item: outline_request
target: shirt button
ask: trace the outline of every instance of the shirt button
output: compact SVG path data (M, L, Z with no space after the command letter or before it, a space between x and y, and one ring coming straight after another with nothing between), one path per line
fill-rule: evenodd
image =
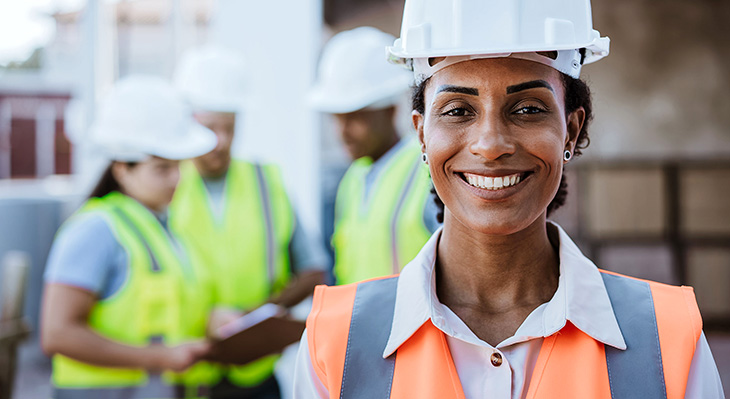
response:
M491 356L491 362L494 367L500 367L503 361L501 354L497 353L493 353Z

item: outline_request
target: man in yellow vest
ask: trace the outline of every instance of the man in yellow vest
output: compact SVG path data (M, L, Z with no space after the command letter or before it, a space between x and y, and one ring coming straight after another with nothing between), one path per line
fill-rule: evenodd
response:
M314 286L324 281L325 252L310 243L300 226L285 190L281 173L276 166L231 159L230 152L247 78L242 58L228 49L208 47L190 51L182 60L175 79L177 87L191 104L197 121L215 132L218 138L218 146L212 151L181 167L181 180L171 207L171 225L183 236L196 243L200 255L212 271L216 291L214 295L217 306L229 307L234 314L250 311L268 301L290 308L312 293ZM278 398L280 394L273 372L278 356L269 356L245 365L225 369L221 381L212 389L211 398Z
M429 194L431 184L427 169L421 162L419 145L412 135L400 138L396 126L396 105L404 96L413 78L406 70L387 63L383 57L383 49L394 41L394 37L371 27L362 27L339 33L330 40L323 51L317 82L310 92L310 104L314 109L335 115L339 132L348 153L354 160L339 185L335 207L335 226L332 241L335 253L334 275L338 284L345 284L396 273L416 255L438 225L436 217L437 209Z

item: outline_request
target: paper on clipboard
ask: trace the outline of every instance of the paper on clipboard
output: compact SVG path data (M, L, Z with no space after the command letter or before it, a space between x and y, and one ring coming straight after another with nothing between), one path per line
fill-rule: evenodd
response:
M264 321L269 318L285 315L286 310L277 305L271 303L267 303L256 309L218 328L216 332L219 339L223 340Z
M214 343L211 352L205 359L217 362L231 364L245 364L265 356L281 352L287 346L298 341L303 333L305 326L304 322L290 319L286 314L286 310L274 304L265 304L253 311L221 327L216 330L218 337Z

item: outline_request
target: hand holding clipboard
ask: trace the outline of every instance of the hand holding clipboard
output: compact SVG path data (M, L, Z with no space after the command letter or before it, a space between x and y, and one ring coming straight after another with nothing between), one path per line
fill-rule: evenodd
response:
M245 364L265 356L281 352L285 347L299 340L305 328L305 322L288 318L286 309L274 304L268 303L216 329L216 336L213 340L213 347L206 360L230 364Z

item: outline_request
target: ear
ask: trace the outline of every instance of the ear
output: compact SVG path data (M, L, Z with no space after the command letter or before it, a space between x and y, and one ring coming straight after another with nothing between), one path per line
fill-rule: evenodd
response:
M566 121L567 133L565 145L565 149L570 151L574 153L578 138L583 125L584 125L586 112L583 107L579 107L579 108L569 114Z
M423 128L424 118L422 114L415 110L412 110L412 119L413 125L417 135L419 142L421 146L421 152L425 152L426 148L425 147L424 130Z

